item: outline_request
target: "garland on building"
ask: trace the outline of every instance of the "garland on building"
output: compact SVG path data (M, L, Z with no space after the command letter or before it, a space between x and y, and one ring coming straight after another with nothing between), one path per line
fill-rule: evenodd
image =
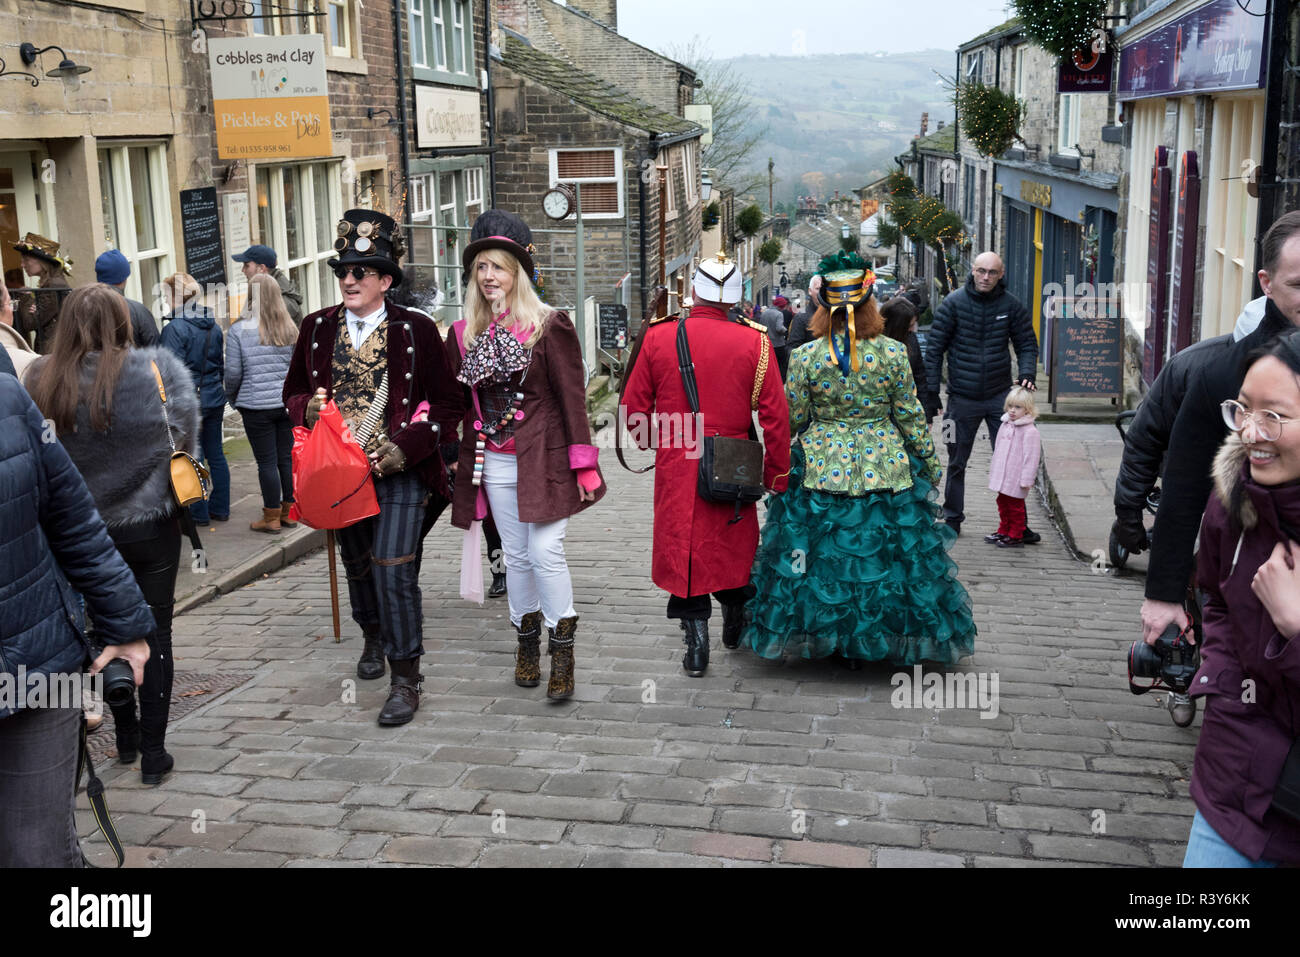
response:
M885 208L885 215L878 221L877 244L881 246L897 245L902 237L907 237L918 245L932 248L946 264L946 250L951 246L960 246L965 242L964 225L959 214L945 206L940 198L920 192L911 178L897 169L886 179L886 189L889 195ZM945 275L940 278L944 293L948 292L952 275Z
M1026 36L1059 59L1068 59L1076 52L1090 47L1098 21L1106 12L1109 0L1011 0Z
M1025 114L1025 106L1011 94L978 81L958 84L953 95L958 112L959 129L984 156L998 156L1011 147L1018 135L1020 124Z
M757 252L758 258L769 265L775 264L780 259L782 252L782 245L780 241L774 238L769 239L762 243Z

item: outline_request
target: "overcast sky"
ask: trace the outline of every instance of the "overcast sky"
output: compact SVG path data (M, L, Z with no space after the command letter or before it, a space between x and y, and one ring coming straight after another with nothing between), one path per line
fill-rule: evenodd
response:
M618 32L640 44L665 52L675 43L684 45L697 33L716 58L756 55L827 54L884 51L898 53L934 48L950 50L1010 17L1000 0L799 0L793 4L787 0L620 0L618 7Z

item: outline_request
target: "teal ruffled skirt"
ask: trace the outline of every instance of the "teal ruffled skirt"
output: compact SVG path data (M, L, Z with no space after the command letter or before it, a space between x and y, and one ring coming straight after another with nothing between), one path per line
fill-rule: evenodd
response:
M914 486L902 492L877 492L859 498L803 488L804 459L796 442L787 492L770 498L752 576L758 595L750 600L742 643L766 659L790 655L815 659L837 654L847 658L911 665L925 661L951 664L972 653L976 634L968 593L956 577L957 566L947 553L957 534L941 522L936 490L917 474L917 461L912 461Z

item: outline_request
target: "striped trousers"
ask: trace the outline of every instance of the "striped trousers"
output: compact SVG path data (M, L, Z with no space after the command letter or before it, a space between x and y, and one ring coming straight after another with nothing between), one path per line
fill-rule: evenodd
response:
M380 510L379 514L337 532L346 575L353 619L363 630L382 636L384 651L390 662L422 656L422 614L418 556L421 548L421 532L430 491L417 473L400 472L389 477L376 479L374 484Z

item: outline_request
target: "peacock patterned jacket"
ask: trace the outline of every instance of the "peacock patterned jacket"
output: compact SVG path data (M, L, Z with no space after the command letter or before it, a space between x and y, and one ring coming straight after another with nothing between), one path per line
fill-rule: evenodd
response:
M903 491L913 486L909 452L922 463L922 476L935 485L942 474L939 459L918 398L905 345L880 335L855 342L860 362L859 372L843 375L824 336L801 346L791 353L786 387L792 433L797 433L806 461L804 488L852 496L862 496L875 491ZM841 349L848 349L842 335L838 336Z

